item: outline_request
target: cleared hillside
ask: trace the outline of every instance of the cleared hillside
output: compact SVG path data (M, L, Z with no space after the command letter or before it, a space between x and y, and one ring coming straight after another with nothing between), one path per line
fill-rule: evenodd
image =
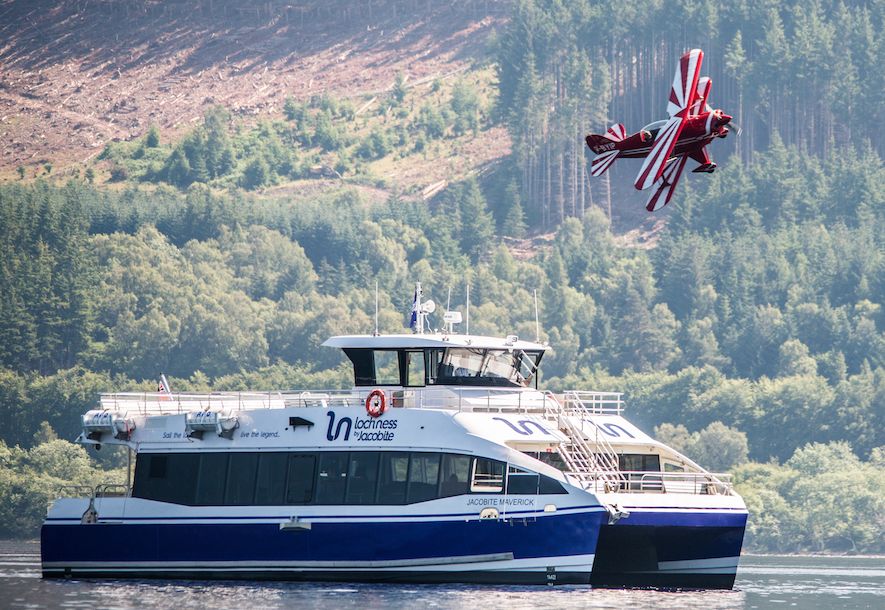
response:
M463 70L485 54L489 35L506 17L509 1L443 3L382 1L360 2L231 2L215 0L196 2L145 0L85 0L73 2L30 0L0 2L0 175L10 176L22 165L30 176L46 172L45 164L53 163L55 173L94 158L110 140L126 140L143 135L152 123L165 133L182 132L199 120L206 108L217 103L242 116L279 114L287 95L302 101L323 92L345 99L389 90L399 72L412 84L426 82Z

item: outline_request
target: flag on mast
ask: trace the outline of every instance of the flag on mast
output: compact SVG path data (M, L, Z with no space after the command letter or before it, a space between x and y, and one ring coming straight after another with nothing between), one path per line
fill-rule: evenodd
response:
M409 328L416 332L418 331L418 318L420 310L420 301L422 296L421 292L420 281L416 285L411 313Z
M163 394L171 394L171 390L168 382L164 374L161 373L160 378L158 384L157 391Z

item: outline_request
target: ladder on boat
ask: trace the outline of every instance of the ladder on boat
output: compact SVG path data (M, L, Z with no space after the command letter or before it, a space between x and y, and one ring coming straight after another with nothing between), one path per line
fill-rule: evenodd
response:
M561 445L558 451L570 471L566 473L578 480L585 489L596 491L612 492L620 489L626 480L619 470L618 456L613 447L595 425L583 415L592 413L577 392L566 392L561 401L552 393L548 393L545 402L545 419L556 424L557 428L566 435L569 441Z

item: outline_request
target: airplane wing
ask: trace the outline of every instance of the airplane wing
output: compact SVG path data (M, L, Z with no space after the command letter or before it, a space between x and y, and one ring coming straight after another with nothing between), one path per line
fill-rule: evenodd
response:
M660 179L684 125L684 121L697 97L698 79L704 53L699 49L694 49L682 55L677 66L667 108L671 118L657 134L654 145L645 160L633 185L639 190L647 189Z
M669 159L684 125L683 118L676 116L671 118L657 134L654 145L646 158L634 183L635 188L639 190L645 190L659 180Z
M656 189L649 199L646 205L646 209L650 212L660 209L669 203L674 189L680 178L685 165L687 161L687 156L683 155L667 164Z
M684 54L680 59L675 73L667 108L668 114L672 117L679 115L684 117L686 110L691 108L698 94L698 81L704 53L699 49L694 49Z
M701 77L698 81L695 99L690 109L690 114L695 115L704 112L710 112L713 110L709 104L709 96L711 88L711 79L708 77Z

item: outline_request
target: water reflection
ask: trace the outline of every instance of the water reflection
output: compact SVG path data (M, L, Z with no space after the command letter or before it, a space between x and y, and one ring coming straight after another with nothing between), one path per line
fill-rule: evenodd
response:
M358 608L362 610L387 610L392 607L476 609L485 607L514 609L557 608L624 608L677 609L699 607L709 610L740 608L795 607L811 609L885 607L885 558L779 557L743 557L735 591L696 591L674 592L627 590L593 590L588 587L566 586L548 588L504 586L327 584L287 583L90 580L44 580L40 578L38 545L34 543L0 543L0 605L12 608L142 608L211 609L241 607L276 608Z

